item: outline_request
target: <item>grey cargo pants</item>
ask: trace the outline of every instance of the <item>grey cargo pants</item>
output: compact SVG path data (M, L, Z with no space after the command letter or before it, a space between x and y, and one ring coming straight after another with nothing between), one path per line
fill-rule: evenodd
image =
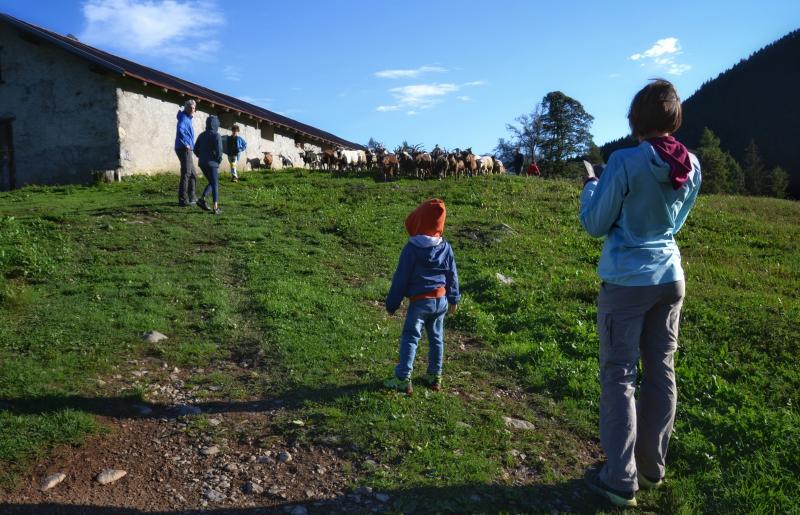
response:
M634 491L638 490L637 471L652 479L661 479L665 473L665 459L674 422L677 394L674 367L674 353L677 349L680 316L685 290L684 280L655 286L629 287L603 283L598 298L598 329L600 344L600 441L608 460L600 472L600 479L610 487L623 491ZM641 358L642 374L638 402L634 399L638 364Z
M184 148L175 150L180 162L180 177L178 195L179 204L187 204L196 200L196 194L195 190L196 180L196 175L192 150Z

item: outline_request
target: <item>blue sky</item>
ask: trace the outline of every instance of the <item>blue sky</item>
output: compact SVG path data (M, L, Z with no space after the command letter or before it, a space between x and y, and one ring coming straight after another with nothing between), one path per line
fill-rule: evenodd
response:
M580 101L595 118L592 132L598 144L627 134L626 110L632 96L650 77L663 76L673 81L684 99L705 82L763 46L800 26L800 0L656 2L626 1L591 2L489 1L331 1L282 2L249 0L42 0L38 1L0 0L0 11L63 34L72 33L89 44L251 102L363 144L372 136L392 147L404 139L430 147L437 143L449 148L472 146L478 153L491 151L499 138L506 135L505 125L523 112L530 112L547 92L558 89Z

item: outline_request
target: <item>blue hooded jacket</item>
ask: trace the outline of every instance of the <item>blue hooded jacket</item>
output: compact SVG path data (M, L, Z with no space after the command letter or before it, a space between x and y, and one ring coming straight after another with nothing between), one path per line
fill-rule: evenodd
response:
M198 137L194 148L194 152L198 159L200 166L216 168L221 163L223 153L221 137L218 131L219 127L219 120L217 116L211 115L206 121L206 130Z
M429 238L411 237L402 250L389 292L386 299L386 309L390 314L395 312L399 307L404 297L411 297L433 291L443 286L446 290L446 296L450 304L457 304L460 300L460 294L457 269L453 251L449 243L442 238L437 245Z
M223 136L223 144L224 152L231 158L236 158L242 151L246 150L247 146L246 141L242 137L238 136L231 135L229 136Z
M187 148L192 149L194 148L195 135L192 123L192 117L187 114L181 109L177 114L177 122L175 144L175 151Z
M644 141L637 147L619 150L612 154L599 180L587 183L581 195L580 222L592 237L605 237L598 268L600 278L609 283L625 286L645 286L669 283L684 279L680 253L674 237L683 225L696 200L701 181L700 165L695 155L689 154L693 169L689 174L687 182L675 191L670 180L670 167L658 154L650 143Z

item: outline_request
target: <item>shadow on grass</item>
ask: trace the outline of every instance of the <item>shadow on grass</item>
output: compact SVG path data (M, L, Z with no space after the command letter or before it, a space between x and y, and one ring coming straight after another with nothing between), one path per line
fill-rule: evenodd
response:
M278 397L267 397L262 399L238 401L212 400L188 404L165 404L144 401L138 394L125 395L116 397L92 397L76 395L63 395L55 394L31 397L13 398L0 398L0 408L16 415L32 415L50 413L68 409L114 418L171 418L194 414L192 408L199 408L203 413L214 414L220 413L259 412L277 408L301 408L307 400L319 403L331 403L339 398L367 391L376 391L383 388L380 383L364 383L341 386L332 386L317 388L297 387L287 391Z
M331 499L309 499L301 503L289 502L267 506L246 508L225 508L181 509L161 511L142 511L138 509L52 503L30 504L0 504L0 513L11 515L34 515L43 514L86 515L105 514L134 515L146 513L154 515L202 514L223 515L252 515L268 513L373 513L549 513L556 512L591 513L613 510L592 495L580 480L573 479L552 485L507 486L475 484L440 487L423 487L383 491L379 493L347 494ZM384 502L377 498L382 495L388 496L388 501Z

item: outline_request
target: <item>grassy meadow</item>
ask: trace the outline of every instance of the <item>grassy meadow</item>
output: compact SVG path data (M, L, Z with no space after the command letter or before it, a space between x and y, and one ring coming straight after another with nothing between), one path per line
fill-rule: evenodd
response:
M177 177L161 176L88 187L29 188L0 194L0 488L13 488L15 477L59 443L80 443L87 434L103 430L88 407L98 388L96 381L130 358L154 356L181 368L263 354L263 364L245 381L215 375L195 379L222 384L228 397L284 399L288 412L273 423L286 437L300 442L339 447L352 462L357 483L392 492L398 511L536 511L548 509L538 501L572 495L597 441L598 371L595 298L600 284L595 270L602 243L584 234L577 220L578 183L506 177L384 183L357 177L333 178L323 172L295 171L246 173L240 184L221 184L221 217L175 205ZM677 363L679 395L677 423L668 459L667 488L638 495L645 512L795 512L800 510L800 213L799 202L727 196L702 196L679 238L688 283ZM379 383L392 373L403 314L388 317L382 304L404 241L403 218L418 202L431 197L444 198L448 207L446 234L455 251L464 296L460 311L446 321L445 390L435 394L419 386L411 398L382 390ZM508 431L502 416L529 420L536 431ZM153 328L170 336L159 344L143 344L140 334ZM587 493L572 509L592 510L594 498ZM424 373L425 344L421 345L414 377ZM527 473L529 486L515 486L516 473ZM505 285L496 278L498 271L514 281Z

